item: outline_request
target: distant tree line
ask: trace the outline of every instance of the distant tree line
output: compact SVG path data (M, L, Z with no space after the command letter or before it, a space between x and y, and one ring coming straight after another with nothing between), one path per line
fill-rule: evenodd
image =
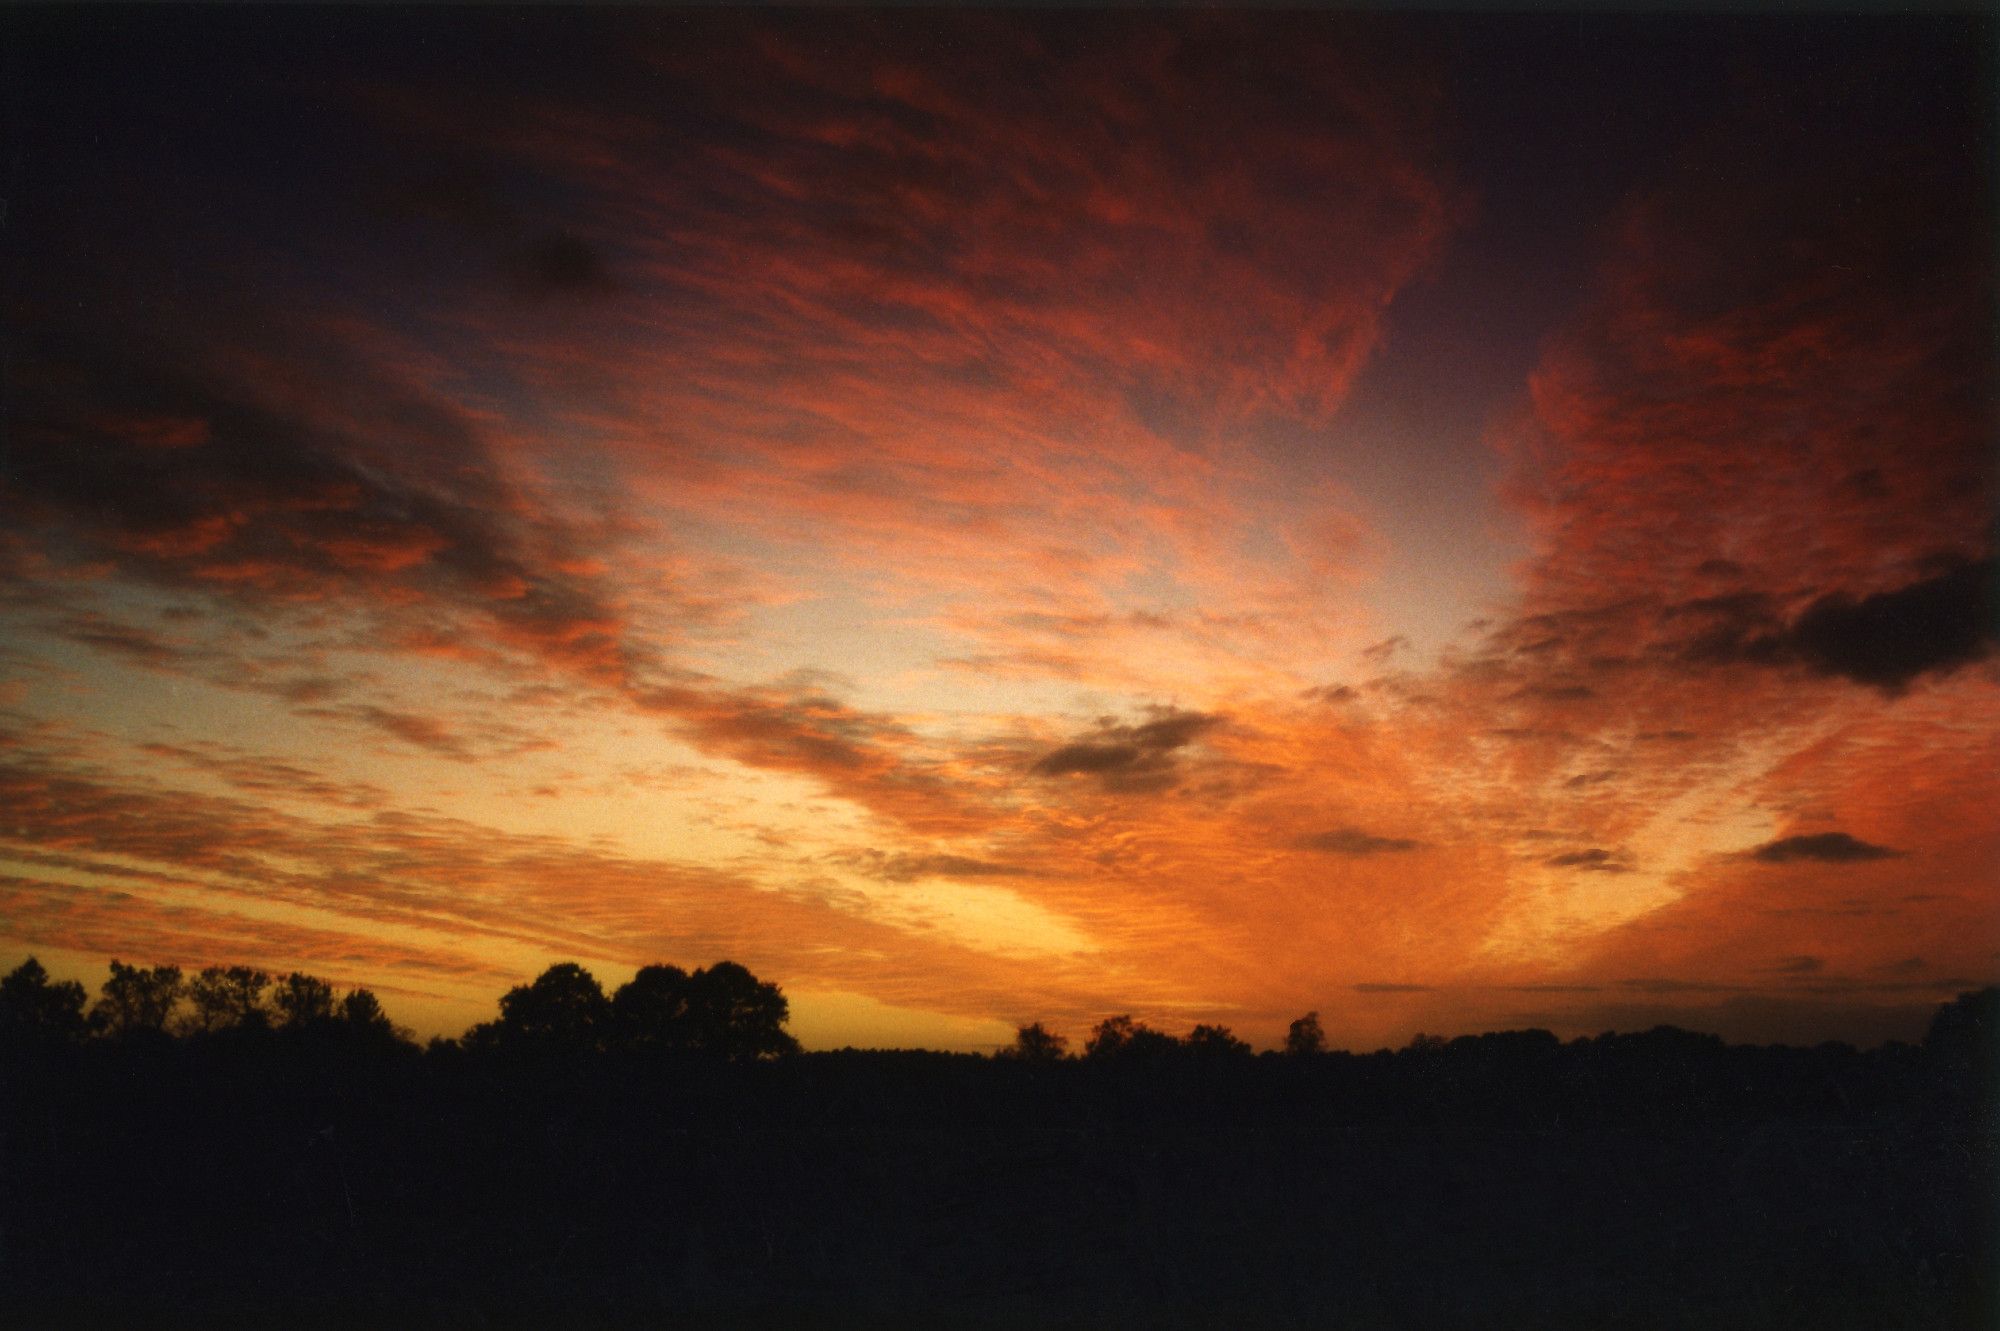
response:
M628 1054L745 1062L797 1054L801 1047L786 1029L790 1005L778 986L727 960L690 972L669 964L647 965L609 995L586 967L562 962L501 996L497 1020L476 1024L458 1040L433 1039L432 1050L511 1056ZM77 981L54 981L35 957L0 979L0 1045L15 1047L97 1040L134 1041L272 1033L314 1033L409 1045L411 1033L392 1022L374 993L363 987L340 993L327 980L297 971L280 976L247 966L210 966L190 975L173 965L133 966L114 959L94 1004ZM1018 1027L1013 1042L995 1053L1000 1061L1023 1064L1074 1062L1138 1067L1166 1062L1223 1063L1253 1058L1252 1047L1221 1024L1198 1024L1178 1038L1123 1013L1097 1022L1075 1056L1068 1039L1039 1021ZM1941 1007L1925 1039L1925 1048L1974 1080L1991 1079L2000 1042L2000 988L1989 987ZM1418 1033L1404 1051L1413 1057L1458 1055L1505 1046L1509 1059L1530 1061L1562 1043L1547 1030L1529 1030L1453 1039ZM1314 1059L1330 1054L1318 1011L1292 1021L1278 1053L1292 1059ZM1643 1037L1660 1048L1723 1050L1721 1038L1662 1026ZM1641 1037L1608 1035L1600 1039L1630 1041Z
M1170 1035L1126 1013L1101 1020L1077 1043L1034 1021L996 1057L917 1050L796 1052L783 993L737 964L646 967L609 993L584 967L565 962L504 993L492 1020L419 1050L366 990L248 968L114 965L95 997L30 960L0 979L0 1326L933 1326L1415 1326L1447 1331L1518 1327L1992 1327L1997 989L1965 995L1938 1010L1921 1044L1745 1047L1674 1027L1565 1040L1544 1029L1414 1039L1398 1050L1336 1052L1311 1012L1261 1055L1219 1024Z
M1253 1048L1223 1025L1197 1024L1182 1038L1155 1029L1125 1013L1102 1020L1093 1029L1084 1046L1081 1057L1091 1061L1134 1061L1173 1056L1215 1060L1251 1057ZM1003 1059L1033 1063L1057 1062L1069 1058L1068 1038L1048 1030L1042 1022L1018 1027L1014 1042L997 1053ZM1312 1056L1326 1052L1326 1039L1316 1010L1292 1021L1281 1051L1289 1056Z
M297 971L280 977L248 966L211 966L189 976L173 965L133 966L114 959L96 1002L88 1005L84 987L76 981L53 981L39 961L32 956L0 980L0 1039L12 1044L60 1043L90 1038L136 1041L221 1035L226 1032L275 1032L341 1034L404 1042L408 1034L392 1024L375 994L363 987L339 994L327 980Z
M337 1034L407 1044L410 1032L392 1023L374 993L362 987L340 993L325 979L296 971L280 977L248 966L211 966L191 975L172 965L134 966L114 959L94 1004L78 981L55 981L32 956L0 980L0 1042L10 1046L71 1043L88 1039L135 1042L273 1033ZM460 1041L433 1041L434 1045L503 1054L591 1054L611 1052L698 1056L731 1062L798 1053L797 1041L784 1028L790 1009L781 991L732 961L688 972L672 965L648 965L608 997L590 972L576 963L560 963L501 997L499 1019L474 1026Z

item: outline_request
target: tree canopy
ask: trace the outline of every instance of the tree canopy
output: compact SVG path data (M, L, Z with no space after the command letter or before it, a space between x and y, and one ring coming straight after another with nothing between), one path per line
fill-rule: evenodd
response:
M1316 1055L1325 1052L1326 1040L1317 1011L1312 1011L1293 1021L1288 1028L1284 1049L1288 1055L1297 1056Z
M670 964L647 965L607 998L595 976L577 963L554 964L529 984L512 989L502 998L500 1020L475 1028L468 1038L470 1045L511 1051L580 1052L609 1049L657 1055L697 1055L728 1061L753 1060L797 1052L797 1043L783 1028L789 1017L789 1004L775 984L763 982L739 964L723 961L690 973Z
M1039 1021L1018 1028L1014 1044L1000 1051L1000 1056L1027 1062L1041 1063L1061 1060L1067 1056L1068 1039L1051 1032Z
M82 1036L86 1027L84 1008L86 997L84 987L76 981L53 982L37 959L32 956L0 981L0 1039L21 1042L45 1042L70 1040Z

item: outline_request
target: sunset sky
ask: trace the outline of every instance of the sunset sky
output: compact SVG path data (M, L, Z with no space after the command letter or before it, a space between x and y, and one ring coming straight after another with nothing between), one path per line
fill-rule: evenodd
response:
M1311 1008L1341 1048L1532 1024L1570 1035L1671 1022L1753 1040L1914 1038L1934 1006L2000 970L2000 668L1994 659L1995 27L1981 20L1445 19L1244 13L68 10L0 18L6 113L0 471L0 968L28 956L95 986L107 962L248 963L369 986L420 1034L456 1033L549 963L576 959L613 986L643 963L737 961L785 988L804 1043L991 1048L1034 1019L1070 1036L1122 1011L1173 1032L1214 1021L1263 1046Z

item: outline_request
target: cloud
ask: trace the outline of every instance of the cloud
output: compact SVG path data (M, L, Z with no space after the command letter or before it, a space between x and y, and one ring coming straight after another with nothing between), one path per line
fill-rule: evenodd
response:
M565 556L586 538L531 495L509 482L473 416L455 403L399 381L362 352L301 328L294 317L274 315L258 350L223 345L136 352L108 341L113 315L74 334L53 318L30 343L27 359L38 368L8 410L20 437L37 443L14 457L0 506L22 537L9 561L16 576L32 584L67 566L283 617L330 604L386 622L454 620L502 645L600 679L614 679L630 666L622 613L607 582L571 572ZM183 446L164 451L101 406L106 399L149 402L205 426ZM156 645L77 627L74 636L108 650L158 652Z
M1824 674L1838 675L1894 694L1922 674L1948 672L1989 655L2000 623L1995 614L1993 562L1962 563L1933 578L1856 600L1838 594L1817 600L1789 627L1788 644L1807 665Z
M1153 719L1134 726L1101 721L1092 738L1063 745L1036 760L1029 769L1035 775L1049 778L1084 775L1097 777L1104 790L1123 793L1153 792L1171 787L1179 777L1175 754L1222 721L1220 716L1168 708L1158 708Z
M926 853L869 851L858 860L869 872L886 881L907 882L936 878L1032 878L1038 873L1032 866L986 860L948 853Z
M1379 667L1385 664L1396 652L1409 650L1410 642L1406 635L1398 634L1362 649L1360 655L1370 663Z
M470 757L463 744L446 723L435 717L399 711L370 704L355 704L324 710L326 714L351 718L381 730L407 743L447 757L463 759Z
M186 643L174 641L136 625L115 621L94 612L82 612L68 615L49 626L53 632L69 641L118 656L140 666L169 670L185 668L193 654Z
M1786 863L1800 861L1828 863L1856 863L1899 857L1903 852L1859 840L1844 832L1793 835L1766 843L1749 852L1753 859L1766 863Z
M143 753L218 779L237 789L265 799L317 801L348 808L375 810L390 807L392 800L386 788L370 782L336 780L298 764L251 753L230 745L198 740L183 744L148 743L138 746Z
M459 996L465 1020L489 1014L498 970L517 980L522 954L639 964L664 958L693 965L727 956L782 979L787 989L865 991L891 1002L976 1014L989 1013L1033 990L1061 1010L1088 1013L1154 989L1108 982L1101 969L1059 957L1044 959L1025 977L1020 962L945 935L922 919L877 912L863 899L815 891L790 872L770 881L708 865L627 855L557 836L512 831L427 812L392 809L328 821L277 807L252 785L256 801L202 793L52 761L0 763L0 850L45 878L0 878L0 937L95 955L132 953L325 968L325 960L347 958L363 983L392 970L433 991ZM76 886L77 877L115 880L116 891Z
M973 834L983 829L989 793L976 763L960 763L892 715L855 708L812 688L729 688L708 680L635 688L629 699L640 710L672 720L697 747L755 767L810 776L832 792L908 828L945 836Z
M1409 994L1434 992L1435 986L1419 984L1364 982L1351 985L1352 992L1368 995Z
M1576 851L1560 853L1549 858L1544 862L1552 867L1581 869L1594 872L1613 873L1627 873L1633 871L1627 855L1622 851L1594 847Z
M1710 611L1713 623L1685 647L1687 658L1704 663L1799 664L1823 676L1845 678L1895 697L1922 675L1945 675L1990 655L1996 630L1992 562L1951 561L1949 569L1930 577L1857 599L1841 592L1818 597L1787 624L1777 620L1768 597L1746 595L1678 608Z
M1350 827L1344 827L1310 835L1295 842L1297 848L1344 856L1359 857L1424 849L1426 843L1411 839L1381 836Z
M1616 212L1593 289L1545 342L1520 416L1495 433L1512 466L1507 488L1536 545L1519 613L1493 633L1481 662L1516 689L1591 687L1608 713L1683 701L1703 687L1732 713L1814 678L1848 680L1888 696L1954 674L1991 651L1992 390L1989 210L1975 199L1991 169L1919 147L1985 116L1953 88L1882 71L1908 53L1839 50L1812 81L1769 77L1756 100L1731 100ZM1907 245L1914 225L1936 239L1921 255ZM1731 668L1727 699L1701 679Z

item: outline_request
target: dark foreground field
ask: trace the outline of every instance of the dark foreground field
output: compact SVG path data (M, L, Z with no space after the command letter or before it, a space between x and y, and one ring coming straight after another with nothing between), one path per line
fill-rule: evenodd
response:
M1527 1328L1980 1328L1994 1326L1989 993L1957 1004L1923 1047L1748 1049L1674 1031L1567 1043L1532 1032L1382 1054L1036 1062L925 1054L823 1053L734 1066L599 1056L540 1059L279 1037L87 1044L9 1053L0 1175L0 1324L11 1326L473 1327L780 1326Z

